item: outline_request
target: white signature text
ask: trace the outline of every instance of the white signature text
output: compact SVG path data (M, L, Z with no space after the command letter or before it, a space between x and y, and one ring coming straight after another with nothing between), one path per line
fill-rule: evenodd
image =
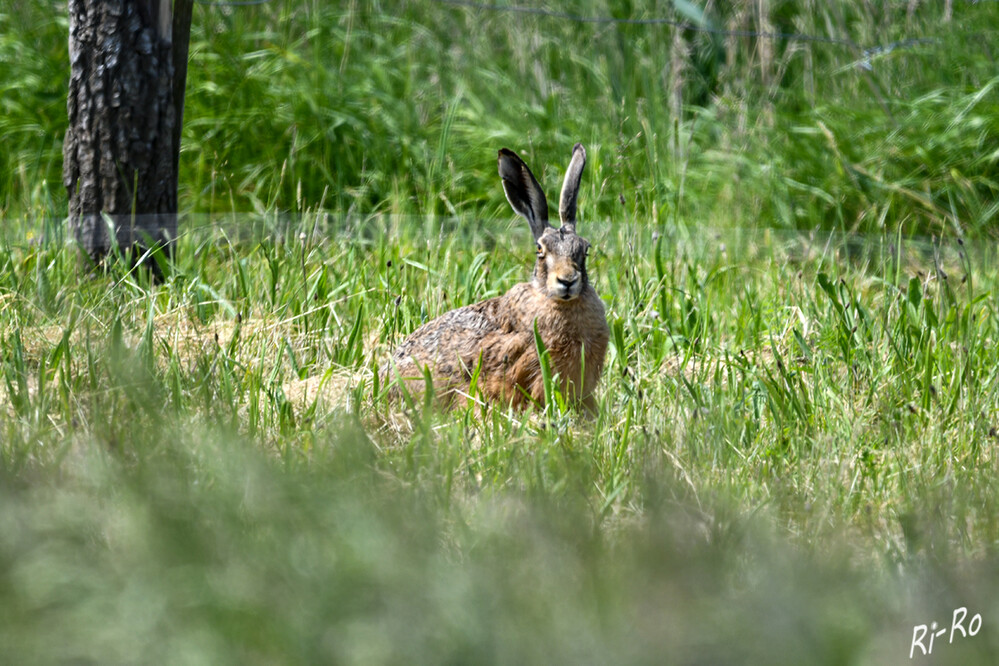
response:
M924 624L914 626L909 658L911 659L918 654L929 655L933 652L935 640L948 633L947 643L952 644L956 638L960 639L976 636L982 628L982 615L976 612L965 625L968 613L966 606L954 610L950 624L940 627L935 620L928 625ZM920 652L916 652L917 648Z

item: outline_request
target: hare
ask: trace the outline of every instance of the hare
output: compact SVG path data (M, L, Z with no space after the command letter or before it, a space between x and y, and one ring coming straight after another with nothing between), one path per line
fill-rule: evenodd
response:
M428 368L440 400L450 407L458 396L468 397L471 379L477 373L477 385L486 401L508 403L519 409L533 403L544 405L545 392L534 334L535 327L549 353L552 372L559 376L563 394L592 413L597 408L594 393L602 371L609 335L604 306L589 280L586 264L590 244L576 233L577 196L587 156L582 144L575 144L564 180L559 204L560 228L549 226L547 199L529 167L513 152L504 148L498 152L498 168L507 199L515 212L528 221L536 243L536 263L531 281L517 284L503 295L453 310L419 327L397 348L380 370L385 382L397 379L420 391L423 387L423 367Z

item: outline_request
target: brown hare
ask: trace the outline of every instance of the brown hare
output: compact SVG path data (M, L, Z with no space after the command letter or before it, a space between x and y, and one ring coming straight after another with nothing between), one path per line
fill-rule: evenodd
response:
M547 199L529 167L511 150L500 149L497 162L506 196L515 212L527 219L536 243L536 263L531 281L515 285L504 295L452 310L418 328L394 352L380 370L384 381L405 381L411 390L423 391L423 367L428 369L442 403L450 406L459 396L468 396L472 377L477 373L477 385L484 399L521 408L533 402L543 406L546 397L534 334L535 326L550 356L552 372L560 377L562 393L575 403L581 402L591 413L596 407L594 392L601 374L610 333L603 304L590 282L585 264L590 244L576 233L577 197L587 154L581 144L575 144L564 180L559 204L560 228L549 226Z

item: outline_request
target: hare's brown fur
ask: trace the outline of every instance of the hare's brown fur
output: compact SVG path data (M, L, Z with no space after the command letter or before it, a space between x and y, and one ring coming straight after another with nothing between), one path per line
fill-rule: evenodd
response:
M562 227L556 229L547 225L547 202L527 166L512 151L500 150L500 172L507 195L516 212L529 219L539 252L532 281L515 285L506 294L448 312L416 329L394 352L381 371L385 382L400 378L414 391L423 390L423 367L428 369L440 398L448 405L469 392L471 378L478 371L477 385L484 398L521 408L533 402L544 404L544 386L534 335L535 326L550 356L552 370L559 375L564 395L593 411L596 404L593 393L601 373L609 336L603 303L591 285L586 270L586 253L590 245L575 233L575 199L586 154L577 143L561 197Z

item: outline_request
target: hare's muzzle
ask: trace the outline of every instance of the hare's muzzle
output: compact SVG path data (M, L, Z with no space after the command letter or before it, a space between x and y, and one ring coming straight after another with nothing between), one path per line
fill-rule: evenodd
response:
M551 296L563 300L568 301L573 299L578 296L582 288L582 277L580 271L574 271L565 273L551 273L548 286L549 290Z

